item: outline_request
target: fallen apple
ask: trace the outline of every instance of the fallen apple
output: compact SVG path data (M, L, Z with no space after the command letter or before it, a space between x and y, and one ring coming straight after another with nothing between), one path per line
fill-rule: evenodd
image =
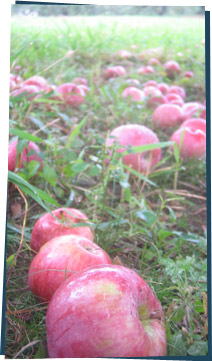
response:
M146 87L148 86L152 86L156 87L157 85L157 81L150 79L152 80L148 80L144 85Z
M38 161L41 165L42 168L42 159L37 155L40 151L40 149L38 145L31 141L29 141L27 146L27 150L25 146L20 154L19 168L24 168L24 163L27 162L29 163L30 161L34 160ZM17 149L18 139L15 139L9 144L8 149L8 170L13 171L15 171L17 158ZM30 155L29 156L30 153L35 153Z
M125 88L122 93L122 97L124 98L128 98L133 101L143 101L145 99L145 95L143 91L135 87L131 86L126 88Z
M72 234L73 235L78 235L90 239L92 242L94 237L91 228L87 226L83 226L75 227L72 225L79 223L84 223L89 220L84 213L76 209L72 208L60 208L52 211L53 216L49 213L46 213L39 218L34 225L32 231L31 237L31 241L30 245L32 249L38 252L41 246L53 238L64 235ZM53 217L56 216L59 220Z
M168 84L164 83L158 83L156 86L164 95L167 94L167 93L169 89L170 88Z
M110 66L112 67L108 67L103 73L104 78L107 79L114 78L118 77L123 76L126 74L126 69L122 66Z
M128 59L132 57L132 53L126 50L119 50L116 54L119 58L126 59Z
M194 74L192 71L185 71L184 73L184 77L191 78L195 75Z
M109 149L117 141L118 147L115 152L122 153L130 146L134 147L144 145L150 144L154 144L159 142L157 135L150 129L145 126L140 125L136 124L130 124L126 125L123 125L116 128L112 131L106 140L106 147ZM161 148L157 148L150 151L146 151L134 153L127 154L122 157L122 161L123 163L139 172L145 172L151 169L160 161L161 157ZM113 150L109 150L109 151L111 157L112 151Z
M206 109L204 105L198 102L187 102L189 103L185 103L182 108L183 112L183 120L186 120L192 118L196 116L197 117L201 117L201 118L205 117L206 113L205 114L205 109Z
M150 58L148 62L149 65L161 65L161 62L156 58Z
M35 85L31 85L25 84L26 85L22 85L18 88L16 88L9 94L14 97L15 97L19 95L23 94L23 97L25 97L29 100L35 99L34 98L39 96L40 88Z
M39 88L40 91L44 90L48 87L48 83L46 79L44 77L36 75L37 76L33 76L29 78L23 82L23 85L33 85Z
M155 72L153 67L149 65L147 66L142 66L138 69L138 73L141 74L148 74L153 73Z
M167 61L164 65L164 69L166 73L166 74L170 79L174 79L175 76L181 72L181 68L178 62L177 62L173 60L169 60L171 61Z
M170 93L179 94L177 95L181 96L182 99L185 99L186 95L185 89L181 87L176 85L172 85L172 87L171 85L168 91L168 95Z
M168 93L164 96L165 98L165 102L167 103L179 105L181 108L184 104L184 101L182 97L176 93Z
M43 245L37 254L33 259L30 266L28 274L28 284L33 294L43 301L49 301L56 290L67 278L75 273L83 270L94 265L103 264L113 264L107 253L96 244L87 238L74 235L64 235L52 239Z
M182 121L183 112L181 107L177 105L173 104L165 103L167 104L162 104L160 105L154 110L152 118L153 122L154 125L160 128L164 128L173 127L183 122Z
M76 77L78 78L74 78L72 82L75 84L80 85L84 85L88 87L88 82L86 78L80 77Z
M166 102L165 98L161 92L157 87L153 86L146 86L142 89L147 99L147 105L151 108L156 108L159 104L163 104Z
M110 358L166 356L166 334L164 326L163 310L159 301L147 283L134 271L124 266L112 265L100 265L85 270L70 277L55 292L48 306L46 318L46 326L48 357L53 358Z
M192 118L190 119L189 119L185 121L181 124L180 128L184 128L187 127L193 130L195 130L199 129L203 131L205 134L206 132L206 120L201 118Z
M196 129L188 127L180 127L178 130L173 133L170 139L172 141L173 141L177 144L180 154L181 158L187 160L191 158L201 158L205 156L206 152L206 133L200 129Z
M61 100L64 101L65 104L70 105L75 108L78 108L83 102L84 104L84 92L79 86L74 83L64 83L57 87L56 91L59 95Z
M140 81L137 79L127 79L126 82L126 84L138 86L140 85Z

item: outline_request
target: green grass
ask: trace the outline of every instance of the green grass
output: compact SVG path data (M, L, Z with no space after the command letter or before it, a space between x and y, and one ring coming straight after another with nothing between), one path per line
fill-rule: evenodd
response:
M148 176L130 173L115 156L109 166L105 165L106 154L105 139L110 130L121 124L128 123L143 124L155 130L161 142L167 142L174 129L163 131L154 129L151 122L152 111L142 104L130 103L120 97L126 78L138 78L143 85L152 75L138 76L137 69L142 63L146 64L147 58L141 61L136 54L150 48L159 48L161 62L171 59L178 60L183 70L192 70L195 74L194 78L185 80L181 75L173 83L184 87L187 93L186 101L205 101L204 46L200 43L204 36L204 18L194 18L84 18L68 18L13 18L11 29L11 73L16 65L22 65L21 75L24 79L37 73L45 76L49 82L56 85L71 81L76 75L88 78L90 89L85 102L78 110L52 103L49 98L38 105L29 101L11 99L10 116L11 138L18 134L21 139L29 139L33 134L42 151L44 168L38 172L36 163L31 163L17 174L23 178L10 176L10 187L8 202L7 259L9 280L7 285L6 332L6 357L33 358L46 357L45 313L47 305L38 303L27 287L27 272L33 254L29 246L31 231L34 223L47 209L52 210L56 208L52 203L52 199L59 205L81 209L89 218L95 230L95 241L114 259L117 255L124 265L137 271L151 286L163 306L167 332L167 356L207 355L207 314L206 310L207 286L206 207L206 160L176 161L167 147L162 148L163 160ZM113 64L126 66L128 76L110 81L102 80L102 69ZM11 183L18 184L27 198L28 206L23 244L15 264L13 263L19 249L25 207L23 198ZM118 60L113 54L120 49L130 50L133 43L138 47L132 60ZM172 82L165 77L163 68L159 66L153 76L159 82ZM65 58L51 67L57 60L64 57L69 49L77 50L73 57ZM10 206L21 205L21 213L15 217ZM33 186L43 191L35 194Z

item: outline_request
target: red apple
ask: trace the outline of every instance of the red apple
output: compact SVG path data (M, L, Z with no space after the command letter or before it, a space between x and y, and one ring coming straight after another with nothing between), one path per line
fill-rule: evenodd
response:
M158 83L156 86L164 95L167 94L167 93L169 89L170 88L168 84L164 83Z
M161 91L154 86L149 85L149 86L144 85L146 86L142 89L145 95L145 96L150 97L154 96L161 97L162 95Z
M38 154L40 151L40 149L38 145L31 141L28 142L28 147L23 149L20 156L20 162L19 166L20 168L24 168L24 164L25 162L29 162L33 160L39 161L42 167L42 160L38 155ZM13 171L15 171L16 166L17 146L18 140L16 139L10 143L8 149L8 170ZM34 151L34 154L30 155L28 155L28 154L33 151Z
M49 213L46 213L37 220L32 230L30 247L34 250L37 251L47 242L53 238L64 235L78 235L90 239L92 242L94 237L91 228L86 226L74 227L71 225L79 223L85 223L88 219L85 214L78 210L73 208L60 208L53 211L52 212L54 216L61 220L62 224Z
M16 65L14 69L18 72L20 71L22 67L20 66L22 65Z
M76 77L78 78L74 78L72 82L75 84L80 85L84 85L88 87L88 82L86 78L80 77Z
M130 100L135 101L143 101L145 99L145 95L143 91L135 87L131 86L126 88L125 88L122 93L122 97L125 98L130 98Z
M149 62L147 63L150 65L161 65L160 61L156 58L150 58Z
M151 109L154 109L161 104L165 104L166 102L165 96L163 95L159 96L153 96L148 99L147 104Z
M15 97L23 93L23 94L24 98L26 95L27 99L31 100L36 97L37 97L41 89L34 85L29 85L25 84L27 85L22 85L18 88L13 90L10 95L14 97ZM32 94L32 96L28 96ZM25 93L27 94L24 94Z
M105 79L113 78L122 76L126 74L126 71L124 67L122 66L110 66L112 67L108 67L104 72L103 75Z
M11 73L10 75L10 79L14 81L16 84L17 85L19 85L22 81L22 79L20 75L15 74Z
M171 61L167 61L164 65L164 69L166 73L167 76L171 79L173 79L176 75L180 73L181 69L179 63L173 60L169 60Z
M187 120L187 119L195 117L195 116L203 118L204 117L204 113L205 107L204 105L198 102L188 102L187 104L186 102L182 108L183 110L183 120Z
M132 53L126 50L120 50L115 54L120 58L127 59L132 57Z
M183 88L179 86L174 85L170 86L170 87L168 91L168 95L170 93L179 94L177 95L181 96L182 99L185 99L186 95L186 93L184 89L185 88Z
M181 96L175 93L168 93L164 96L165 98L165 102L168 103L179 105L181 108L184 104L184 101Z
M181 124L180 128L184 128L187 127L193 130L195 130L199 129L203 131L205 134L206 132L206 120L201 118L192 118L190 119L189 119L185 121Z
M183 112L181 107L177 105L168 103L166 104L162 104L157 107L154 111L152 121L153 119L153 124L158 127L163 128L173 127L177 125L182 122L182 120Z
M87 238L74 235L64 235L52 239L42 246L38 253L33 259L30 266L28 276L28 283L32 293L42 300L49 301L56 290L67 278L75 273L83 270L94 265L105 264L113 264L107 253L96 244Z
M109 136L106 141L106 147L111 147L115 141L121 146L115 151L122 153L130 146L134 147L149 144L154 144L159 142L157 135L150 129L144 126L136 124L129 124L120 126L114 129ZM161 148L157 148L151 151L146 151L138 153L133 153L125 155L121 158L123 163L139 172L144 172L152 168L160 161L161 157ZM110 154L113 152L111 150Z
M10 88L12 91L15 87L16 89L17 84L13 78L10 78Z
M175 132L174 132L170 139L172 141L176 142L177 145L180 151L180 155L182 158L187 160L191 158L200 158L205 156L206 152L206 133L203 131L199 129L193 129L189 127L181 127Z
M83 96L86 96L88 93L90 89L88 86L81 84L78 85L78 86L82 91L84 94Z
M157 81L153 80L151 80L147 81L144 85L145 87L149 86L153 86L156 87L157 85Z
M138 69L138 73L141 74L145 74L154 73L154 68L151 66L142 66Z
M48 356L52 358L113 358L166 356L166 334L164 324L163 310L159 301L147 283L134 271L124 266L112 265L102 265L89 268L72 276L61 285L53 296L48 306L46 318L46 325Z
M37 76L33 76L29 78L23 82L23 85L33 85L39 88L40 91L45 90L46 90L47 86L48 86L48 82L47 81L44 77L40 76L35 75Z
M126 85L127 84L138 86L140 85L140 81L137 79L127 79L126 81Z
M77 85L73 83L64 83L57 87L57 93L61 96L61 100L63 100L65 104L70 105L75 108L79 107L84 101L84 91Z
M184 73L184 77L191 78L195 75L194 74L192 71L185 71Z
M145 94L148 99L147 98L147 103L150 108L155 108L160 104L162 104L166 102L164 97L159 89L154 86L145 86L143 89L144 94Z

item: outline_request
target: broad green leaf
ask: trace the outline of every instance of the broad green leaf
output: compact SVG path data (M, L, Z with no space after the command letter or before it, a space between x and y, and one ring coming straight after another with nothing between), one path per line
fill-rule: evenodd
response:
M79 173L85 171L88 167L89 165L85 162L81 161L83 162L76 163L73 165L72 166L72 171L77 172L75 173Z
M96 165L92 165L89 170L89 175L92 176L98 176L100 172L100 171L99 167Z
M36 173L37 175L38 170L40 167L40 162L36 161L37 160L34 160L30 161L28 164L27 162L28 176L29 178L33 177Z
M180 333L176 333L178 334L174 334L170 341L169 346L169 356L186 356L187 354L187 352L185 344L183 340L182 334Z
M207 342L202 341L198 341L196 342L190 346L188 350L188 354L194 356L204 356L208 354L208 346Z
M156 215L152 212L148 210L140 210L135 213L136 217L149 224L150 225L152 225L154 222L156 218Z
M56 186L56 181L57 175L54 169L54 168L51 167L46 165L43 169L43 173L44 179L54 187Z

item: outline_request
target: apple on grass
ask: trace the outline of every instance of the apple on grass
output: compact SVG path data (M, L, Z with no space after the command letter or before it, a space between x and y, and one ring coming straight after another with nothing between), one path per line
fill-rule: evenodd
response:
M166 356L166 334L164 326L163 310L159 301L147 283L134 271L124 266L112 265L101 265L89 268L70 277L55 292L48 306L46 318L46 325L48 354L50 358L64 358L129 357Z
M183 112L181 107L175 104L167 103L166 104L162 104L157 107L154 111L153 113L152 120L154 125L160 128L166 128L173 127L177 125L182 122Z
M62 100L65 104L72 106L74 108L78 108L83 102L84 104L84 97L85 93L84 92L79 86L74 83L64 83L57 87L56 91L58 94L58 100Z
M39 161L42 167L42 159L37 155L40 151L40 149L38 145L31 141L29 141L28 143L27 150L25 147L20 154L20 161L19 168L24 168L24 164L25 162L29 162L33 160ZM16 139L10 143L8 147L8 170L13 171L15 171L16 164L17 150L18 139ZM27 155L31 153L34 152L34 154L29 155Z
M201 158L205 157L206 153L206 133L202 130L188 127L183 126L185 127L180 127L178 130L173 133L170 139L170 141L174 141L176 143L180 153L180 157L186 160L193 158ZM173 146L172 149L173 151Z
M169 79L175 79L173 78L181 72L181 68L178 62L177 62L173 60L171 60L167 61L164 65L164 69L166 73L167 77L171 78Z
M10 94L13 97L19 96L19 95L23 94L23 97L27 97L28 100L32 100L40 96L40 88L38 86L34 85L25 84L21 84L20 87L14 89Z
M87 238L74 235L64 235L52 239L42 246L38 253L33 259L30 266L28 274L28 283L32 293L38 297L42 301L49 301L56 290L67 278L77 272L94 265L103 264L113 264L107 253L96 244Z
M106 68L104 72L103 73L103 77L106 79L114 78L126 75L126 69L122 66L113 66Z
M135 147L145 145L158 143L159 140L156 134L150 129L148 127L136 124L130 124L126 125L123 125L116 128L112 131L106 140L106 146L108 149L111 156L112 152L110 149L114 142L117 142L118 147L115 152L122 153L130 146ZM128 166L141 173L146 172L150 170L160 161L161 157L161 148L157 148L150 151L146 151L128 154L122 157L122 162Z
M46 213L39 218L34 225L32 231L31 237L31 241L30 245L32 249L38 252L41 247L47 242L53 238L60 236L69 234L82 236L87 238L93 241L94 236L92 231L90 227L84 226L75 227L72 225L79 223L86 223L88 220L87 216L82 212L74 208L59 208L51 212L53 215ZM59 220L55 219L58 218Z
M132 101L144 101L145 97L145 95L143 91L134 86L130 86L126 88L125 88L122 93L122 97L124 98L128 98Z
M199 129L203 131L205 134L206 132L206 120L201 118L191 118L185 121L181 124L180 128L184 128L187 127L193 130L195 130Z
M167 94L168 90L169 92L170 86L168 84L164 83L158 83L156 86L164 95Z
M41 76L36 75L34 76L33 76L27 79L22 83L25 85L32 85L38 87L40 91L46 90L47 86L48 88L48 83L46 79L45 78Z
M199 102L188 102L184 104L182 108L183 112L183 120L185 120L196 117L205 118L206 116L206 111L205 113L206 108L205 105Z

